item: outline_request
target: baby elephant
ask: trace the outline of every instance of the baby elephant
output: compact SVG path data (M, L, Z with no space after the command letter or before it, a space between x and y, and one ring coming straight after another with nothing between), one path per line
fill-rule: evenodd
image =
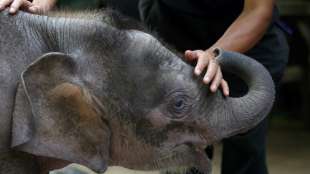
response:
M63 167L71 162L81 164L97 172L104 172L108 166L120 166L137 170L149 170L183 168L195 166L206 174L210 171L210 162L204 152L205 147L224 138L245 132L257 125L266 115L272 106L274 95L273 81L264 67L252 59L240 54L216 49L217 60L225 71L233 73L245 81L249 89L246 95L238 98L224 97L220 92L212 93L199 77L193 76L193 67L185 62L172 51L163 46L156 38L138 29L126 19L107 11L94 14L67 14L47 16L40 16L20 12L14 16L9 15L7 11L2 11L0 15L0 120L0 173L13 174L36 174Z

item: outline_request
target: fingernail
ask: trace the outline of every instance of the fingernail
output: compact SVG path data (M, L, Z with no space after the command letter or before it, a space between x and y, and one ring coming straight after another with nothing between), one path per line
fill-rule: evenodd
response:
M215 86L211 86L211 91L214 92L216 91L216 87Z
M13 8L10 8L9 12L12 13L16 12L15 11L15 8L11 7Z
M200 75L201 74L201 70L199 69L195 69L195 73L196 75Z
M204 82L208 84L210 82L210 78L209 77L205 77L203 80Z

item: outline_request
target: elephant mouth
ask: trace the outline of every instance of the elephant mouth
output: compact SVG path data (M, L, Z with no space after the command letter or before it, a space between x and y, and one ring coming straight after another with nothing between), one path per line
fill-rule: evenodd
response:
M205 150L206 148L206 146L201 146L201 145L199 146L194 146L195 165L193 166L195 167L199 170L203 172L205 174L211 173L211 161L208 156Z
M205 146L206 145L189 142L184 143L176 145L163 155L152 163L149 167L155 170L161 169L165 169L174 171L176 170L178 171L183 170L185 171L191 167L196 167L200 171L206 174L210 172L210 167L211 165L210 160L205 152Z
M205 174L210 173L211 167L210 169L211 163L211 162L208 156L205 151L206 147L207 147L206 143L200 143L194 142L196 143L190 142L192 143L185 143L184 145L189 149L191 154L188 156L192 156L192 162L191 166L187 166L190 167L195 167Z

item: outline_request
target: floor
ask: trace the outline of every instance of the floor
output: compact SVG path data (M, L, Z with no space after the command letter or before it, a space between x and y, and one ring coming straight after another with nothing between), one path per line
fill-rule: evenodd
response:
M310 130L307 130L300 122L292 120L286 120L276 119L271 121L270 129L268 137L268 156L269 174L310 174ZM217 145L216 156L215 156L213 172L212 174L220 174L220 160L221 145Z

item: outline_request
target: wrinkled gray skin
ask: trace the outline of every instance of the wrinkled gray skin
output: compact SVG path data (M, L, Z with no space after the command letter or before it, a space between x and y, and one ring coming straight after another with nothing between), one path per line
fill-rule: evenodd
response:
M208 173L211 165L203 151L204 147L222 139L251 129L264 118L272 106L274 95L273 83L268 73L260 64L240 54L217 50L222 68L235 73L249 84L249 92L241 98L225 98L220 92L214 93L209 92L208 87L201 83L201 79L194 76L192 67L166 48L152 36L143 32L128 29L117 16L111 17L107 14L99 15L80 15L85 17L81 19L74 17L50 17L33 15L20 12L15 16L11 16L5 11L0 13L0 112L0 163L6 163L0 167L0 173L36 173L36 164L37 157L50 157L49 163L55 159L82 164L96 171L104 171L108 165L118 165L133 169L148 170L195 166ZM8 162L6 156L11 156L12 162ZM22 166L26 162L30 164Z

